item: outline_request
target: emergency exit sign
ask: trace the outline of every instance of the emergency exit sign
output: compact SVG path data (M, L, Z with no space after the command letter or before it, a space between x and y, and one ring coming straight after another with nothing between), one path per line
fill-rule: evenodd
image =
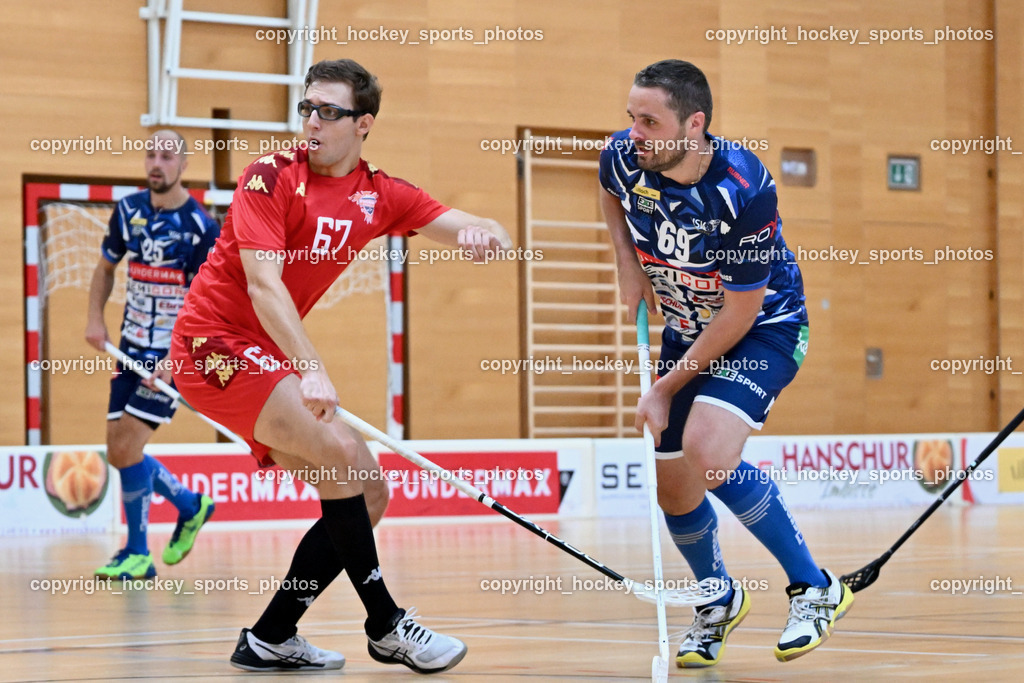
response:
M888 190L903 190L916 191L920 190L920 158L912 156L888 156Z

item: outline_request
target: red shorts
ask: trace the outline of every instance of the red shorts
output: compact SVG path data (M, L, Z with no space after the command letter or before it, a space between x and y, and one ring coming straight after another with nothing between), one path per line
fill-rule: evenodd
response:
M243 335L231 333L205 337L191 337L182 335L175 331L172 335L170 355L174 366L174 380L176 388L192 407L242 437L249 445L254 457L265 467L273 464L268 447L255 441L253 433L255 423L264 405L277 383L290 374L300 374L286 359L286 355L269 339L253 333Z

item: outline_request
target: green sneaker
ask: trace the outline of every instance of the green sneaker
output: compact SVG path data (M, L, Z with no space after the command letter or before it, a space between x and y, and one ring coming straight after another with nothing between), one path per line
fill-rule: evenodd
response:
M135 579L152 578L156 576L156 570L150 553L142 554L132 554L126 548L119 551L106 566L96 569L95 575L99 577L116 579L121 578Z
M188 519L179 516L176 527L168 543L163 552L163 562L168 565L173 565L182 561L191 550L200 529L213 514L215 509L215 504L209 496L201 495L201 503L198 511L195 515Z

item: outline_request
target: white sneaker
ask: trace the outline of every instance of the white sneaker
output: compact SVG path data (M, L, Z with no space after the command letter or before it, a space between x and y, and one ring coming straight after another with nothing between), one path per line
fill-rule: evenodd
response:
M778 660L785 662L806 654L820 645L831 635L835 622L847 612L854 600L853 592L829 570L821 569L829 583L826 587L812 587L805 583L792 584L786 589L790 599L790 614L779 642L774 651Z
M402 611L393 630L378 641L368 640L368 652L373 659L379 662L390 664L403 664L418 673L425 674L442 672L452 668L463 659L467 651L466 645L458 639L437 633L415 622L415 608L411 608L407 611Z
M708 667L717 663L724 654L726 639L732 630L745 618L750 608L750 600L746 591L740 586L735 586L733 598L725 606L707 606L694 609L695 614L693 623L685 632L676 657L677 666L681 668Z
M340 653L320 649L312 645L302 636L296 635L280 644L271 644L258 639L249 629L243 628L237 644L230 661L235 668L251 671L329 670L343 668L346 658Z

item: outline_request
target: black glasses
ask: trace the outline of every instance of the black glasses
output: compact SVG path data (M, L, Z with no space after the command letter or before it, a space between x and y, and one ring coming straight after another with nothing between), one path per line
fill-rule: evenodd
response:
M334 121L350 115L355 118L370 112L363 110L350 110L331 104L314 105L311 101L303 100L298 103L297 108L299 115L305 118L310 117L313 111L317 112L320 119L326 121Z

